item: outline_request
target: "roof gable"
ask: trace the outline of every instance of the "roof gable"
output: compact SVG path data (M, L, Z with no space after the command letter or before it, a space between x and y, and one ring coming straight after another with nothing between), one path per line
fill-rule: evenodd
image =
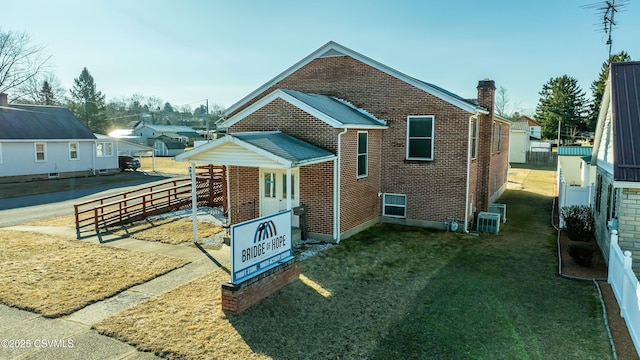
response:
M226 114L233 113L280 81L289 76L310 62L318 58L341 56L349 56L376 69L407 83L417 88L471 113L474 113L479 110L485 110L472 102L432 84L420 81L372 59L354 51L335 42L331 41L307 56L246 96L226 110Z
M15 140L51 140L68 139L76 140L89 139L93 140L97 137L67 108L54 106L20 105L11 104L8 107L0 108L0 139Z
M387 124L383 121L378 119L364 110L360 109L345 101L330 96L307 93L284 89L277 89L249 106L228 119L218 127L224 128L232 126L261 108L266 105L277 99L281 99L304 111L335 128L385 128Z

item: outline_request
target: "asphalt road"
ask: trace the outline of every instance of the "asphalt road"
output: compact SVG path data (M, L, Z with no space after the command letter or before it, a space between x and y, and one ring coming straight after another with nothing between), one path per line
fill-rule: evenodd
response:
M0 199L0 227L13 226L22 223L30 221L72 214L74 213L74 204L135 189L142 184L148 185L157 182L162 182L167 180L167 178L153 176L133 184L105 186L101 187L59 192L5 199Z

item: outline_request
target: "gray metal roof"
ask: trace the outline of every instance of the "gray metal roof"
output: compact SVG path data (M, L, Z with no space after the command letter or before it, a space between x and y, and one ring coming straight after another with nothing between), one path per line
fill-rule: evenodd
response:
M529 128L528 121L526 120L521 120L517 121L514 121L511 125L511 131L523 131L528 133L529 132Z
M294 165L319 159L336 156L333 153L311 144L278 131L267 131L263 132L246 132L227 134L250 144L277 156L292 162Z
M612 63L610 71L611 81L611 93L613 117L614 141L614 181L625 181L640 182L640 62L626 62L624 63Z
M329 96L302 92L286 89L280 89L284 92L338 121L345 125L369 125L386 126L385 122L378 119L364 110L360 109L345 101Z
M53 106L21 105L10 104L9 106L0 109L0 139L16 140L77 139L96 139L93 133L67 108Z

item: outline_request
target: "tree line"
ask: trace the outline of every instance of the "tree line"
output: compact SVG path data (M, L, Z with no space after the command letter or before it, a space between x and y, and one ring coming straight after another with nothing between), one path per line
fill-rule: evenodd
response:
M181 125L215 129L215 123L224 116L224 108L216 104L202 104L194 109L189 105L175 106L155 96L145 96L137 93L132 96L107 100L105 94L98 90L94 79L87 68L83 68L68 92L64 89L52 71L51 58L45 55L43 47L32 44L29 35L25 32L5 31L0 27L0 92L9 93L11 102L17 102L29 104L66 106L94 133L105 133L117 128L129 128L134 124L141 121L149 123L165 125Z

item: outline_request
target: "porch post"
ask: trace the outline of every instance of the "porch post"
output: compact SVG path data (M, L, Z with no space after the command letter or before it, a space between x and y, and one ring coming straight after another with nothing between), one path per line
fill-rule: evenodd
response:
M291 180L291 169L289 166L286 170L286 181L285 179L286 186L286 190L287 210L291 210L292 209L291 188L292 187Z
M193 234L193 242L197 244L198 236L197 216L198 200L197 194L196 171L196 167L194 163L190 163L189 172L191 177L192 207L192 212Z

